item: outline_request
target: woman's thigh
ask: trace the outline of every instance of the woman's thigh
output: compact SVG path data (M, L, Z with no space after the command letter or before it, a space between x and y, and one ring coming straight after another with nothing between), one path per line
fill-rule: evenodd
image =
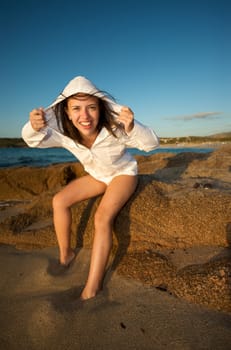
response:
M96 196L100 195L104 193L107 187L106 184L93 178L92 176L88 175L86 175L72 181L59 192L58 192L54 198L54 201L59 203L63 206L68 206L68 207L76 203Z
M138 181L137 176L121 175L114 178L108 186L103 196L99 206L97 210L96 216L102 216L110 220L113 220L120 210L125 204L134 192L137 186Z

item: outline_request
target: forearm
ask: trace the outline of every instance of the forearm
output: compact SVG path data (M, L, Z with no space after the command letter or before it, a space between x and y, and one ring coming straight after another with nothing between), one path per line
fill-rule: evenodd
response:
M128 141L126 142L130 147L134 147L144 151L148 152L158 147L159 145L159 139L155 132L150 128L137 121L136 120L134 126L132 130L128 135Z
M24 126L22 130L22 137L23 139L29 147L35 147L42 148L55 147L57 146L50 136L49 133L49 128L44 128L39 131L36 131L33 129L30 121L28 121Z

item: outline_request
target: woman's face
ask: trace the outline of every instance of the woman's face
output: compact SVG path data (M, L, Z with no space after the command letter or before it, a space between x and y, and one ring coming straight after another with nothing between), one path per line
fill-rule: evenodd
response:
M98 98L90 95L83 94L79 94L72 97L68 98L66 111L68 118L72 121L73 125L77 128L83 139L89 139L96 136L99 133L97 128L100 114L99 109L99 103Z

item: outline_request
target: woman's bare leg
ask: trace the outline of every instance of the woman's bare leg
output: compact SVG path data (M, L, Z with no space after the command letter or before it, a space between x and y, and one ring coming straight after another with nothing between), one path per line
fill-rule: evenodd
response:
M53 208L54 224L58 243L60 252L60 264L67 265L73 258L75 256L70 243L72 218L71 213L71 206L75 203L82 201L86 199L91 198L104 193L106 189L106 185L102 182L98 181L90 176L88 175L72 181L71 183L70 183L58 193L54 196L53 201Z
M135 190L137 185L137 177L135 176L122 175L113 179L111 183L108 186L97 210L95 216L95 231L91 258L90 269L87 282L81 296L83 300L94 297L102 287L102 283L106 267L109 257L112 244L112 228L114 220L120 210L128 200Z

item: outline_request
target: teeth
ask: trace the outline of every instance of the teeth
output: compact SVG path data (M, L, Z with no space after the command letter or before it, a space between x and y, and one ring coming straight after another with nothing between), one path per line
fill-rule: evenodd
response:
M84 126L89 126L90 124L90 122L81 122L80 124Z

